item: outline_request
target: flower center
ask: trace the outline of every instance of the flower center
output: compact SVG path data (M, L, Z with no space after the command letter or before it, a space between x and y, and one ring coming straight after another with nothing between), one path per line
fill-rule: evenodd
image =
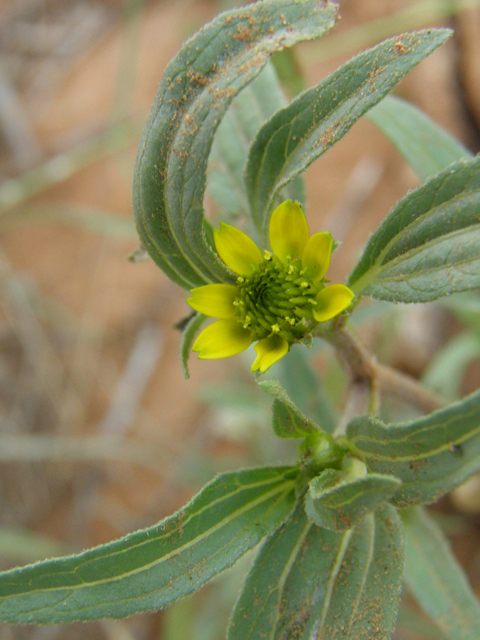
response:
M314 283L307 277L299 259L293 260L287 259L285 264L266 250L263 260L250 276L237 278L238 294L234 302L237 319L250 330L253 340L259 340L276 334L281 336L290 344L305 337L317 323L312 312L317 303L315 298L319 291L324 288L323 282Z

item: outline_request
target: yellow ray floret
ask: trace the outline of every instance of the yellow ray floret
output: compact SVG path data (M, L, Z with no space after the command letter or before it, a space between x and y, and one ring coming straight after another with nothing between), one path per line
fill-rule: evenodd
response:
M193 289L187 301L193 309L218 320L202 331L192 349L203 359L223 358L239 353L255 341L257 356L251 370L263 373L287 353L293 343L301 341L313 332L318 323L328 321L348 308L354 297L350 289L340 284L325 286L324 280L335 244L331 234L324 232L309 236L308 224L299 203L287 201L276 208L271 217L269 229L270 246L273 252L265 251L263 255L255 243L243 232L222 222L219 229L214 231L214 241L218 254L228 267L239 276L236 285L224 284L212 284Z

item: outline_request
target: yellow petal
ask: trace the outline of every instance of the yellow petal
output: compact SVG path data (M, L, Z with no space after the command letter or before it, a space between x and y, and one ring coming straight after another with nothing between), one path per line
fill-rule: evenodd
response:
M251 343L252 339L249 331L243 327L243 325L235 320L222 319L215 322L202 331L196 340L192 348L193 352L199 352L199 359L211 359L228 357L244 351Z
M201 313L211 317L224 319L233 318L235 314L235 308L233 303L238 293L237 287L226 284L212 284L199 287L191 290L192 297L186 300L192 308Z
M324 288L316 295L317 306L313 309L313 314L316 320L320 322L324 322L334 317L346 309L351 303L354 297L353 293L347 286L340 284L334 284Z
M238 274L248 276L251 272L262 260L262 255L259 248L246 234L232 226L224 223L220 223L220 229L214 229L214 240L217 251L224 263L231 269Z
M252 366L251 370L254 371L260 370L261 373L265 373L270 367L288 352L288 344L285 339L278 335L273 335L259 341L254 348L257 353L257 357Z
M307 222L304 214L298 202L294 202L287 200L280 205L273 211L270 222L269 231L270 244L275 255L283 261L289 256L293 259L301 257L309 237L309 231Z
M305 247L302 258L302 267L307 270L307 274L312 281L316 282L324 278L329 266L334 240L330 233L326 232L313 234L308 241Z

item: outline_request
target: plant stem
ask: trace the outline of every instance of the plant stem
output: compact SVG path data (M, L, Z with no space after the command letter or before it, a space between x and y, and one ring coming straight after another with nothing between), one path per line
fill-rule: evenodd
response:
M434 394L427 390L414 379L390 367L378 363L375 358L353 333L344 326L340 318L334 323L333 330L322 335L336 350L340 360L350 379L350 390L345 413L335 432L337 436L344 434L347 423L355 415L368 412L375 412L378 394L394 398L414 407L422 413L430 413L442 407L444 403Z

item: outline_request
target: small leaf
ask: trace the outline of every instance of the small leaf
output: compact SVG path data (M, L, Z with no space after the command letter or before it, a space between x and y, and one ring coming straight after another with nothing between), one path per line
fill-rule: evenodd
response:
M272 640L307 640L314 639L343 640L361 638L390 639L396 614L403 564L403 542L402 523L392 506L366 517L355 529L341 534L319 528L307 520L301 501L294 512L281 528L262 545L234 610L228 633L228 640L256 640L263 637Z
M271 213L276 205L281 189L345 135L357 120L378 102L416 65L450 37L451 31L443 29L414 32L392 38L357 56L316 86L302 93L285 108L276 113L259 131L250 151L246 174L246 181L253 218L260 234L265 237Z
M277 436L283 438L303 438L312 433L321 433L321 428L308 418L297 408L279 382L275 380L265 380L258 383L261 388L267 393L274 398L273 409L273 429Z
M222 474L203 488L186 507L157 525L77 555L51 560L0 574L0 621L25 624L48 624L99 619L103 617L120 618L139 612L158 609L199 588L212 577L231 565L264 537L272 533L286 518L293 506L296 469L281 467L246 470Z
M392 500L400 506L406 506L433 502L468 478L472 474L480 470L480 391L462 400L427 416L413 421L395 424L386 424L371 416L364 416L353 419L346 428L350 448L362 458L370 472L391 475L402 480L402 485Z
M182 329L182 335L180 345L180 362L185 379L189 379L188 361L195 338L200 328L207 318L204 314L195 313L190 317L185 325Z
M323 473L312 480L309 485L309 491L306 498L306 511L309 518L319 526L335 531L344 531L352 528L369 513L388 502L400 487L401 481L392 476L376 474L369 474L364 477L350 478L345 472L327 468Z
M230 282L233 276L209 245L205 237L203 204L208 157L216 129L235 96L259 74L272 54L297 43L319 37L335 25L337 6L316 0L293 2L289 0L266 0L219 16L190 39L167 67L141 140L134 174L133 205L137 229L143 244L153 259L173 281L187 289L212 282Z
M432 619L445 637L451 640L478 640L480 636L480 609L478 601L471 589L462 569L454 557L448 543L443 534L424 509L416 508L405 512L404 519L406 530L406 566L405 577L406 583L422 608Z
M474 160L458 162L412 191L398 203L369 240L363 254L349 279L349 287L359 296L369 295L378 299L400 302L429 302L445 295L480 288L480 157Z
M473 157L468 150L418 108L399 98L392 96L388 96L367 114L367 118L393 143L420 179L424 180L437 173L441 172L453 163L459 160Z

